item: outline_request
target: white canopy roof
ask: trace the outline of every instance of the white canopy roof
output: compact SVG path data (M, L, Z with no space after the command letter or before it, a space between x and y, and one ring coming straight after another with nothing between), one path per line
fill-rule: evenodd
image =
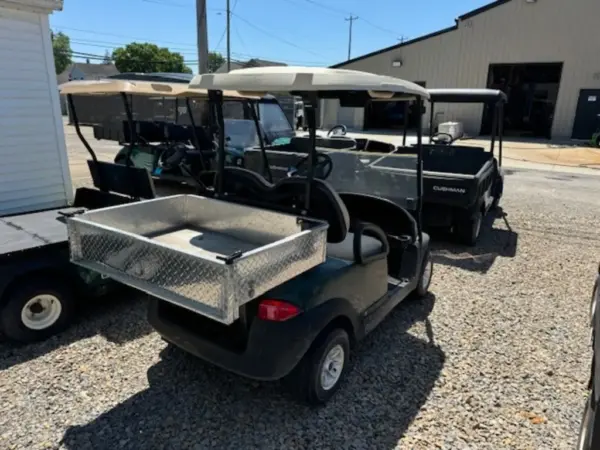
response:
M122 93L137 95L144 95L166 97L207 97L208 93L206 89L190 89L186 83L173 83L159 82L139 81L117 80L105 79L103 80L84 80L67 82L59 86L59 90L61 94L85 95L112 95ZM223 95L228 98L250 98L239 93L227 91Z
M248 94L263 95L268 92L290 92L315 91L319 92L334 91L367 91L372 98L402 98L418 96L429 98L427 90L416 84L401 79L364 72L351 70L309 67L277 66L234 70L228 73L198 75L193 78L189 86L195 89L218 90L233 90Z

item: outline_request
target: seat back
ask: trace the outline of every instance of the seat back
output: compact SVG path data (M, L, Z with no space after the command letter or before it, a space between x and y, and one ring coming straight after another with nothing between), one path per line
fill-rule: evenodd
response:
M306 177L293 177L282 179L275 183L270 183L258 173L241 167L226 166L223 176L224 191L235 199L274 211L289 212L295 211L299 214L303 209L306 197ZM348 212L342 200L331 186L322 180L315 179L311 185L310 198L310 208L302 214L329 223L328 236L328 242L335 243L343 241L347 235L350 224Z
M88 165L92 178L95 187L105 192L111 192L124 195L136 199L151 199L156 197L154 184L149 171L145 168L124 165L101 161L88 160Z

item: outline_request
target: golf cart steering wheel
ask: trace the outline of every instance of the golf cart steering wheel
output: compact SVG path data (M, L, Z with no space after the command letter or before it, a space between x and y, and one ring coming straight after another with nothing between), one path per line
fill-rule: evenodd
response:
M329 130L327 134L327 137L336 136L345 136L347 132L347 130L346 126L342 125L336 125Z
M432 138L432 142L436 143L437 144L450 144L453 142L454 138L453 136L447 133L441 133L437 132ZM439 139L442 137L446 138L448 139Z
M333 169L333 162L330 156L326 154L322 153L316 153L315 174L322 172L322 175L317 177L324 180L329 177ZM289 169L287 175L288 177L297 176L302 176L306 175L306 171L300 172L300 166L304 165L309 159L309 155L301 159L297 164Z

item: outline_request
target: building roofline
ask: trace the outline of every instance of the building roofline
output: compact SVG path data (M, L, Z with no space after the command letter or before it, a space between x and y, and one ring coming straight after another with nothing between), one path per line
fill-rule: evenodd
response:
M459 27L455 24L454 26L442 29L426 35L421 36L411 40L375 51L352 59L330 66L332 68L340 68L348 64L355 62L374 56L391 51L392 50L406 46L425 40L450 32L455 30Z
M457 18L460 20L465 20L473 17L482 13L490 10L510 2L512 0L497 0L493 2L471 11L462 15Z
M379 50L330 66L332 68L340 68L355 62L400 48L450 32L458 29L458 24L459 22L473 17L487 11L510 2L512 0L497 0L493 2L459 16L455 21L455 25L418 37L414 39Z

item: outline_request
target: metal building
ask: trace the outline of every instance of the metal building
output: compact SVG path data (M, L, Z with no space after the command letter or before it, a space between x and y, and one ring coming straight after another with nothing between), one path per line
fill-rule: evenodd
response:
M332 67L359 70L398 77L419 83L428 88L500 88L509 95L505 128L508 135L586 139L600 126L600 37L598 23L600 16L600 0L500 0L458 17L453 26L428 35L349 60ZM356 129L389 129L402 114L403 107L385 103L374 103L365 108L341 108L337 102L327 100L323 105L321 118L324 128L340 123ZM489 133L491 119L480 105L450 105L438 104L433 127L442 122L453 120L462 121L467 133L472 135ZM427 127L429 119L427 113L423 118Z

